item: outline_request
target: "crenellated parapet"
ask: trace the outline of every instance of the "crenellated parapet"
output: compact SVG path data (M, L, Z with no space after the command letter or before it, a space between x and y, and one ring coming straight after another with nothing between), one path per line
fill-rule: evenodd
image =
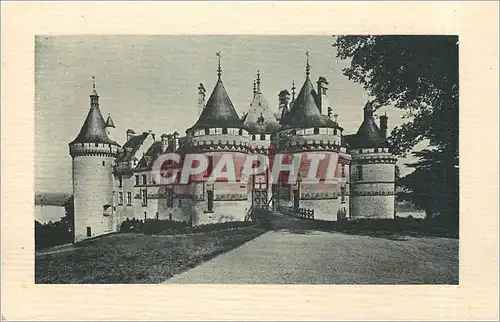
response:
M74 143L70 145L70 154L73 158L79 156L99 156L112 157L116 157L118 152L118 146L110 144L96 143Z

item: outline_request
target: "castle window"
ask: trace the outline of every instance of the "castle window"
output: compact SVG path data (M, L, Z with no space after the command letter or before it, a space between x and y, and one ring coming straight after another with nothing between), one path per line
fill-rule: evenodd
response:
M228 134L228 132L227 128L223 128L222 130L222 134Z
M297 131L296 130L292 130L292 135L296 135L297 133Z
M146 175L142 175L143 186L144 185L148 184L147 183L147 176Z
M375 148L374 151L376 154L378 152L378 148Z
M319 128L314 128L314 132L312 133L316 134L319 134Z
M98 147L98 143L95 143L95 147Z
M359 149L359 154L362 154L363 153L362 149Z
M122 188L123 184L123 181L122 176L119 176L118 187L121 188Z
M143 207L147 207L147 190L145 189L143 190L141 190L141 195L142 205Z
M265 134L261 134L260 136L260 140L265 140Z
M91 227L86 227L86 235L87 237L91 237Z
M102 165L105 166L105 161L102 161Z
M255 140L256 138L256 136L254 135L252 135L252 140Z
M178 202L178 206L181 207L182 205L182 199L179 199Z
M118 195L118 205L123 205L123 192L119 192Z
M359 181L363 180L363 177L362 166L356 166L357 180Z
M334 129L334 135L337 135L337 129Z
M132 204L132 194L131 192L127 192L127 206L131 206Z
M345 166L343 163L341 166L341 175L344 179L345 177Z
M238 133L239 135L243 135L243 131L241 128Z
M140 183L139 182L139 177L137 174L135 177L135 184L137 187Z
M345 203L346 189L346 187L345 186L341 186L341 203Z
M204 128L204 132L206 135L209 134L209 128Z

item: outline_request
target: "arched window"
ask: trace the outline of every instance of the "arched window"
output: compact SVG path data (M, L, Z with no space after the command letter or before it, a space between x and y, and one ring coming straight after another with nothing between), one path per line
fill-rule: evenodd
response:
M265 134L261 134L260 136L260 140L265 140L266 139Z
M241 135L243 135L243 130L241 129L240 128L238 134Z
M252 140L255 140L256 138L256 136L254 135L252 135Z
M359 154L362 154L362 149L359 149Z
M105 166L105 161L102 161L102 165Z
M376 153L378 153L378 148L375 148L374 151Z
M316 134L319 134L319 128L314 128L314 132L312 133Z
M222 134L228 134L228 132L227 128L223 128L222 130Z
M334 129L334 135L337 135L337 129Z
M209 128L204 128L204 130L205 134L209 134Z

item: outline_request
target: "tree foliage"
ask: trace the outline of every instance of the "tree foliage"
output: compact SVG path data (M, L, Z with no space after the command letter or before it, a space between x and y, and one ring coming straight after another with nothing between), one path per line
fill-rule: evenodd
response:
M341 36L335 38L334 46L337 50L337 57L351 60L351 65L343 71L349 79L359 83L374 97L373 108L392 105L405 111L405 117L409 121L391 131L390 141L394 153L402 155L409 151L422 140L429 139L431 146L453 150L458 150L458 37L452 36Z
M404 189L399 194L400 199L410 201L418 207L426 210L429 217L435 214L443 214L457 222L458 214L458 128L459 97L458 74L458 37L454 36L340 36L335 38L333 46L337 49L337 57L350 60L350 66L343 70L345 76L363 86L373 98L372 104L375 109L385 106L393 106L404 111L405 123L394 128L388 139L393 153L404 156L420 142L428 139L429 149L413 153L418 161L407 166L414 168L414 172L397 180L397 184Z

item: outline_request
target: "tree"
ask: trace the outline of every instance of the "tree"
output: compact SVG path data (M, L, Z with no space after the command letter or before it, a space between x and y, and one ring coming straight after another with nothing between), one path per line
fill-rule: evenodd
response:
M458 37L454 36L340 36L335 38L333 46L337 49L337 57L350 60L350 66L342 71L349 79L361 83L373 98L372 104L375 109L391 105L404 111L404 117L408 121L392 130L389 140L392 152L403 157L418 143L428 139L430 149L414 154L420 161L409 166L415 169L413 173L400 179L399 183L405 190L401 197L428 211L429 217L436 213L454 217L458 216L458 50ZM427 203L429 198L435 201L432 207Z

